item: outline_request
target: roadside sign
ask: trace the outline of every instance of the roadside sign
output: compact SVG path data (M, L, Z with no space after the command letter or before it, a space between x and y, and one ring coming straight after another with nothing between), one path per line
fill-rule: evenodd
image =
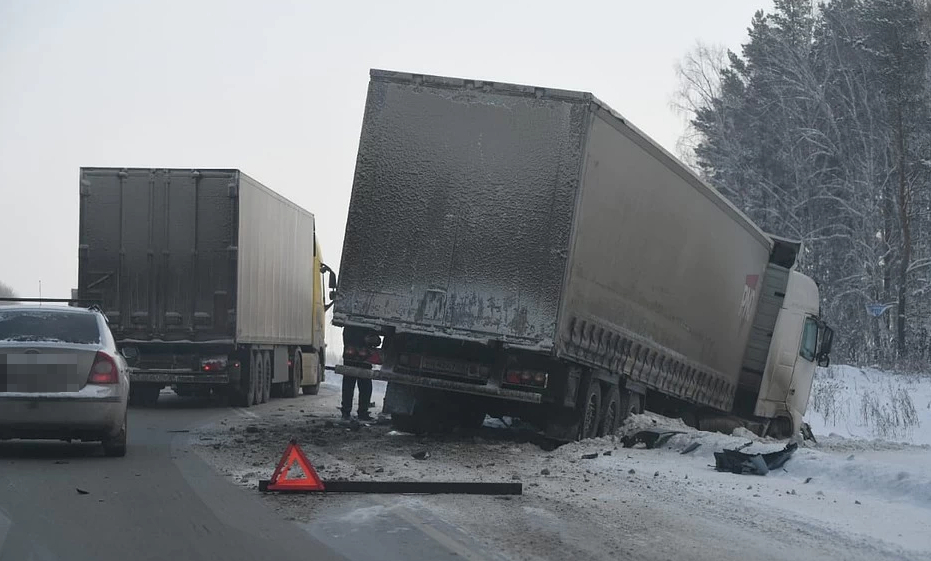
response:
M890 304L881 304L875 303L866 305L867 313L874 317L879 317L894 305Z

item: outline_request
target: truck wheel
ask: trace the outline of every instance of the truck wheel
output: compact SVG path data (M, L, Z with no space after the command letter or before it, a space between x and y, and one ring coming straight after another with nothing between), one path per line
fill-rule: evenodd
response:
M151 407L155 406L158 400L161 389L160 385L143 383L131 385L130 389L131 401L136 404L142 407Z
M580 430L580 440L596 437L601 419L601 404L602 406L600 383L596 380L592 380L582 402L582 411L581 409L582 420Z
M413 415L403 414L391 414L391 423L393 428L400 432L415 434L423 434L424 432L422 425L419 421L419 418Z
M622 417L619 422L626 420L629 416L643 413L642 399L640 394L628 391L625 391L621 397L621 407Z
M264 377L264 364L261 351L254 351L252 358L252 367L250 370L250 405L256 405L260 403L262 380Z
M262 358L264 366L264 377L262 378L261 397L261 403L267 403L269 400L273 373L271 361L271 352L262 352Z
M473 408L464 408L459 413L459 423L462 428L466 430L477 430L482 428L485 422L486 414L483 409Z
M302 354L300 349L296 349L292 361L292 366L288 383L284 385L284 397L289 398L297 397L300 393L302 376Z
M609 436L615 434L624 416L621 407L621 399L620 392L617 385L612 385L604 402L603 413L600 428L598 432L598 436Z
M323 377L324 373L325 365L324 359L322 353L319 357L319 368L318 373L317 380L316 384L312 385L306 385L302 386L302 390L304 395L317 395L319 392L321 381Z

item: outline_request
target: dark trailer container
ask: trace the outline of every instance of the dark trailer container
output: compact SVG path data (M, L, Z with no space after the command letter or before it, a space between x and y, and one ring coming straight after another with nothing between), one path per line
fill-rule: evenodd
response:
M295 396L303 382L301 354L321 354L323 346L322 322L313 321L317 304L322 315L322 291L312 215L238 170L200 169L82 168L80 187L79 297L99 300L117 342L133 369L131 376L134 401L153 404L161 388L169 384L181 395L228 391L242 406L266 401L273 388ZM299 368L296 376L293 367L297 358Z
M551 433L574 436L610 432L625 415L649 402L667 409L709 411L754 422L756 430L791 430L805 409L814 363L800 374L794 359L775 370L773 333L785 334L778 347L796 358L806 316L819 323L817 287L793 268L799 245L768 236L710 186L590 93L372 70L360 142L341 265L342 278L333 322L346 327L343 373L389 380L386 410L403 424L436 426L439 417L478 422L486 412L521 415L545 423ZM806 403L791 402L802 394Z

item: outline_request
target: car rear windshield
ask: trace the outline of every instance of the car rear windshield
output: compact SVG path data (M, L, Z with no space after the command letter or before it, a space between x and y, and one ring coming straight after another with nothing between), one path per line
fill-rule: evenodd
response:
M9 310L2 310L0 314L0 341L27 342L58 342L84 344L95 344L100 342L100 335L96 317L90 314L47 311Z

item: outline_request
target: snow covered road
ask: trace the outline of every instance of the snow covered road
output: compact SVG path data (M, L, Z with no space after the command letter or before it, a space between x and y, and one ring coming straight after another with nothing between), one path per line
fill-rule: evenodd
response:
M488 426L476 434L425 437L396 433L384 425L352 427L338 420L338 376L330 375L319 396L275 401L205 428L190 437L201 455L252 494L258 479L269 477L289 438L296 437L324 478L495 481L523 481L523 497L448 496L266 496L266 502L351 559L435 559L455 555L472 559L564 559L582 556L598 559L691 559L715 561L758 559L929 559L931 545L931 446L822 436L817 445L806 443L783 468L764 477L716 472L712 453L753 441L750 451L779 449L786 443L694 431L675 421L648 414L633 418L624 430L661 426L683 430L658 449L624 448L617 439L604 438L569 444L551 452L540 448L525 432ZM411 454L429 450L430 458L418 462ZM701 445L688 455L680 454L693 442ZM929 427L914 426L912 436ZM382 400L376 385L375 402ZM597 452L595 459L581 458Z

